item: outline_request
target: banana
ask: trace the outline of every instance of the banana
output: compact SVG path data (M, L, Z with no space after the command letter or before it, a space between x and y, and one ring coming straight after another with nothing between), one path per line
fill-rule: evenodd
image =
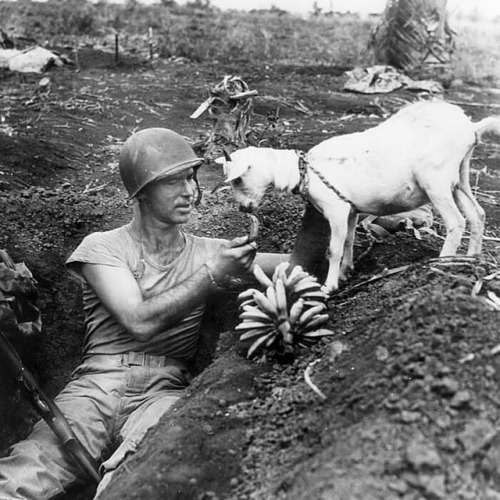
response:
M268 287L273 285L273 283L269 277L265 274L261 267L257 264L255 264L253 270L254 275L257 280L262 285L265 287Z
M257 217L253 214L247 214L250 220L248 241L249 243L254 241L257 239L259 231L259 221Z
M263 336L258 339L252 344L247 353L247 358L250 358L258 348L260 346L271 339L274 334L276 333L273 331Z
M290 274L287 278L285 282L285 286L288 288L292 288L296 286L298 282L299 282L306 278L315 279L315 278L306 272L305 271L301 271L294 274Z
M322 328L315 330L301 333L298 337L297 344L303 347L309 347L315 344L321 337L334 335L333 331L326 329Z
M254 299L258 307L262 309L266 313L276 318L278 314L275 302L271 302L265 294L257 290L254 294Z
M321 313L326 307L323 303L319 305L308 309L300 316L299 321L299 325L303 325L307 323L315 316Z
M281 263L277 265L273 274L272 279L273 282L276 282L277 279L280 278L284 281L286 280L286 271L290 265L289 262L281 262Z
M287 304L286 291L283 282L282 278L277 278L276 280L274 289L275 293L277 307L279 318L287 318Z
M319 338L319 337L328 336L334 335L334 332L328 329L321 328L313 331L305 332L301 334L301 337L304 337L308 339Z
M288 278L285 282L285 287L292 292L294 292L294 288L298 285L297 284L308 278L311 278L311 275L305 272L297 274L292 278Z
M278 331L274 330L274 335L269 336L269 339L266 341L265 346L268 348L276 341L278 337L277 336L277 332Z
M271 304L273 304L273 305L276 310L276 314L279 315L279 312L277 307L277 303L275 289L273 285L270 285L266 290L266 296Z
M263 329L264 328L260 328L256 329L252 329L243 333L238 340L243 341L250 339L260 336L266 335L272 331L275 331L271 328Z
M263 313L267 315L268 317L268 315L259 308L255 302L252 303L254 304L249 304L245 305L242 309L242 312L254 312L252 311Z
M297 341L297 345L301 347L307 348L312 346L316 343L315 342L307 339L300 339Z
M301 265L295 265L290 271L288 276L288 280L292 279L296 274L300 273L305 272Z
M293 337L291 333L291 326L289 322L290 321L284 321L278 325L277 329L282 336L283 340L285 344L292 344L293 342Z
M289 316L289 321L292 326L293 327L297 322L304 308L305 304L304 299L300 298L295 302L293 303L290 309Z
M320 326L324 325L329 319L329 315L327 314L321 314L316 316L306 324L302 325L301 325L304 330L311 330Z
M237 300L240 301L244 301L249 299L253 299L253 293L258 290L253 288L249 288L249 289L243 291L238 295Z
M297 283L293 288L293 293L300 294L302 294L311 291L318 291L322 290L320 285L317 281L310 279L305 278Z
M320 305L325 304L325 302L321 300L315 300L301 297L304 302L304 306L309 307L314 307Z
M272 323L273 319L269 317L269 315L263 312L259 308L254 308L249 311L248 309L243 311L239 316L240 320L246 320L263 322L268 323Z
M244 320L244 321L237 325L235 328L236 331L245 330L255 329L260 328L267 328L269 327L269 323L260 321L254 321Z
M320 289L316 290L313 290L305 292L300 294L300 297L304 299L305 300L315 300L319 301L324 302L328 299L328 296Z
M239 304L239 310L244 310L248 307L255 307L256 305L256 303L254 299L253 298L244 301Z
M281 335L284 337L292 328L289 321L287 320L283 321L275 328L281 333Z

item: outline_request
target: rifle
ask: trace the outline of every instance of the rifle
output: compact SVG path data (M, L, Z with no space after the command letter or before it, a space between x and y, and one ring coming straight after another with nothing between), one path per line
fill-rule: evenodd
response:
M95 462L87 450L78 439L68 422L56 404L42 390L31 373L26 368L16 350L2 330L0 330L0 350L6 357L15 374L17 380L35 409L56 435L69 455L86 476L98 483L101 479ZM2 304L0 308L0 327L20 330L21 325L32 325L36 331L40 326L39 311L28 298L34 291L34 281L28 269L23 265L16 265L5 250L0 250L0 267L3 289L0 289L0 300Z
M0 330L0 349L6 356L8 361L14 370L17 379L21 387L28 397L35 409L56 435L62 443L64 448L86 476L94 480L98 483L101 479L95 462L87 450L78 439L70 425L55 402L50 399L42 390L31 373L27 370L17 352L4 334Z

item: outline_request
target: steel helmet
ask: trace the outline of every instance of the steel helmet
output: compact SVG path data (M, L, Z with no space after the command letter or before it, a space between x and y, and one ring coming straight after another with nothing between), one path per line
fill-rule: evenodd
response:
M149 128L133 134L123 145L119 157L119 170L122 181L130 197L134 197L147 184L163 176L172 175L188 168L199 166L204 160L196 156L188 142L179 134L169 129L163 128Z

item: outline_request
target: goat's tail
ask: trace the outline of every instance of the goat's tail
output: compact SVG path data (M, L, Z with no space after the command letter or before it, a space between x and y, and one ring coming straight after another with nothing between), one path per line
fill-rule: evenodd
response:
M483 134L488 133L492 133L500 137L500 117L492 117L486 118L478 122L473 124L476 137L478 143L481 139Z

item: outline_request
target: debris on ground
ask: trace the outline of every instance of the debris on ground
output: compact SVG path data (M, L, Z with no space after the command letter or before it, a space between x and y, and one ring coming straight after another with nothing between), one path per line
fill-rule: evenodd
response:
M24 73L43 73L53 65L60 67L64 65L63 60L55 53L42 47L37 46L23 50L13 49L0 49L0 68L6 68L12 71Z
M362 68L358 67L345 73L348 79L344 86L344 90L360 93L368 94L383 93L389 93L402 88L414 91L425 91L431 93L442 93L444 90L441 84L435 81L429 80L414 80L392 66L378 65L366 68Z
M253 101L253 97L258 94L257 90L251 90L245 81L238 76L226 75L223 80L209 90L209 96L190 116L191 119L196 119L207 112L213 121L213 125L212 130L206 142L209 144L216 140L219 135L222 138L227 142L240 146L246 146L246 136L252 110Z

